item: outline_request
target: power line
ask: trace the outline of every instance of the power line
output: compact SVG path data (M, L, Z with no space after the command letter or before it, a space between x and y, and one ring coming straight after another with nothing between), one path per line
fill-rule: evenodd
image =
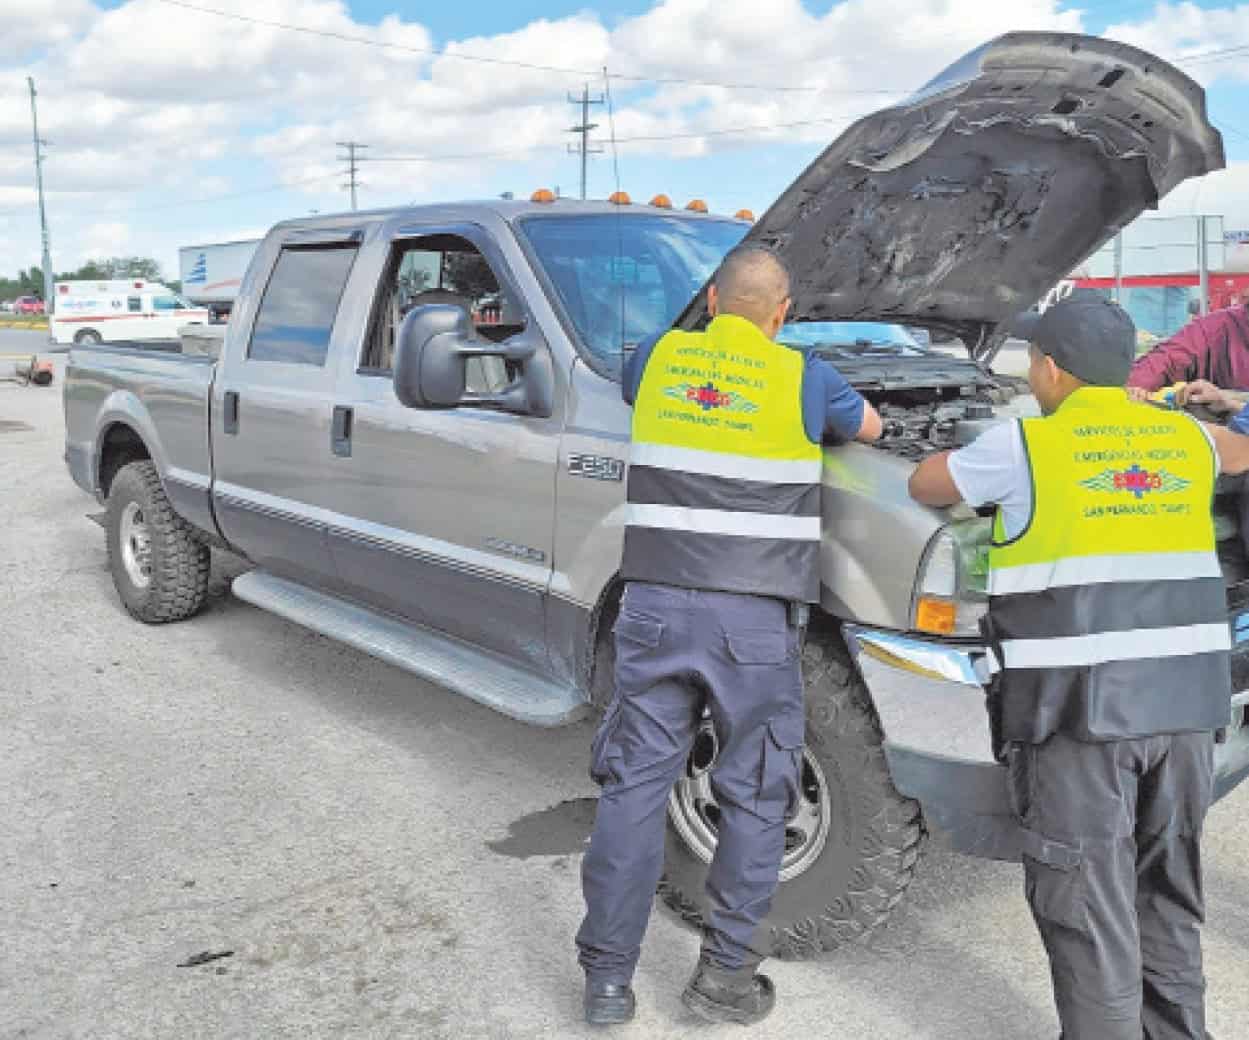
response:
M362 150L367 149L368 145L352 141L336 143L338 147L346 149L348 155L339 157L339 161L345 161L349 164L347 173L348 181L343 187L350 189L351 207L352 211L357 210L357 190L360 185L357 176L359 158L358 160L357 153Z
M758 124L711 130L704 130L663 134L616 137L613 142L618 145L625 144L697 139L707 137L727 136L771 132L779 130L850 122L856 117L834 116L780 123ZM543 142L525 148L502 151L450 154L439 154L400 156L373 156L361 157L360 162L399 163L410 163L452 161L466 161L490 158L506 158L526 155L549 146Z
M1249 50L1249 44L1245 44L1202 52L1176 59L1172 59L1172 64L1181 65L1204 64L1223 60L1228 57L1238 55Z
M338 40L359 45L457 60L507 66L537 71L550 72L584 78L599 75L596 71L469 54L377 40L345 33L245 15L190 3L185 0L156 0L160 3L200 13L261 26ZM835 93L858 95L873 95L907 93L903 91L880 88L829 88L813 86L727 82L680 77L664 77L612 72L613 78L630 82L714 87L730 89L786 92Z
M597 128L598 124L589 122L589 106L603 104L604 100L602 94L597 98L590 98L588 84L584 84L580 98L568 94L568 102L581 106L581 120L579 124L569 128L568 132L578 134L580 139L577 145L568 145L568 151L573 154L580 154L580 196L583 201L586 197L587 179L587 163L589 155L601 153L602 148L591 148L589 135L591 131Z

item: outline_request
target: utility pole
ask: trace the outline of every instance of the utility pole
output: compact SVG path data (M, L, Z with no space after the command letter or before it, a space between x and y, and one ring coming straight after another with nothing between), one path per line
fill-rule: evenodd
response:
M32 115L32 128L35 158L36 179L42 240L42 261L44 284L45 313L50 314L54 311L53 273L50 252L50 242L47 222L42 175L43 146L48 144L39 137L36 98L37 94L33 78L28 76L28 82Z
M1122 305L1123 285L1122 281L1123 275L1123 235L1121 229L1114 238L1114 273L1115 291L1114 300L1116 304Z
M580 97L568 94L569 103L581 106L581 119L579 124L569 128L568 132L580 135L579 144L567 146L570 154L580 154L580 196L583 201L586 197L587 183L587 161L590 154L602 153L602 149L590 146L589 133L598 127L598 123L589 123L589 109L591 105L600 105L604 103L604 97L591 98L586 83Z
M1197 216L1199 280L1199 298L1200 314L1205 317L1209 312L1209 268L1207 216Z
M342 187L351 189L351 208L354 212L357 208L357 190L360 185L357 177L358 163L363 160L357 158L357 152L367 149L367 145L352 141L346 142L337 142L337 146L347 150L347 155L338 157L339 161L344 161L348 163L348 169L347 173L349 180Z

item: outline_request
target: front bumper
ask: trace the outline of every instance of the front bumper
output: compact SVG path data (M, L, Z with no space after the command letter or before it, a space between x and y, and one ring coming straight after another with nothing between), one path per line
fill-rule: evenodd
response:
M871 694L884 734L884 749L896 789L921 803L929 831L942 843L962 853L994 859L1019 860L1020 852L1019 828L1010 806L1006 771L992 756L984 690L979 673L985 650L973 644L943 642L847 624L843 630L849 650ZM1249 726L1245 717L1249 698L1248 689L1233 696L1227 738L1216 746L1215 797L1222 798L1249 775ZM1249 656L1249 642L1238 643L1236 653Z

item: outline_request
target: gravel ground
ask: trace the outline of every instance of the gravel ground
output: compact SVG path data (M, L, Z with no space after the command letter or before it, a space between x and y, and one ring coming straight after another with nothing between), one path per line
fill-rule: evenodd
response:
M527 728L232 599L227 584L242 564L219 554L207 611L187 624L146 628L125 615L110 584L96 503L71 484L61 460L63 433L58 385L46 390L0 387L0 785L0 1038L505 1038L598 1036L580 1026L580 980L570 941L581 914L578 869L595 793L585 774L589 725L552 732ZM772 965L780 1004L751 1037L890 1037L1051 1040L1057 1033L1042 950L1024 905L1018 867L963 859L930 847L908 899L887 929L818 963ZM1249 878L1244 788L1213 810L1208 837L1210 1028L1219 1038L1245 1036L1249 991L1243 980L1249 916L1235 890ZM680 1005L679 992L696 956L697 937L657 909L638 973L639 1019L610 1035L639 1038L745 1036L697 1024ZM187 967L189 957L228 951L231 956Z

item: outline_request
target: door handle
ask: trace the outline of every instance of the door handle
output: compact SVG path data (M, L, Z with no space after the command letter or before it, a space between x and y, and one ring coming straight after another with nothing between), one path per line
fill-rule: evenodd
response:
M239 420L239 395L237 391L226 391L224 395L224 411L223 422L224 432L229 435L237 435Z
M346 406L335 406L333 412L331 434L331 445L333 453L338 456L345 457L351 457L351 443L353 408Z

